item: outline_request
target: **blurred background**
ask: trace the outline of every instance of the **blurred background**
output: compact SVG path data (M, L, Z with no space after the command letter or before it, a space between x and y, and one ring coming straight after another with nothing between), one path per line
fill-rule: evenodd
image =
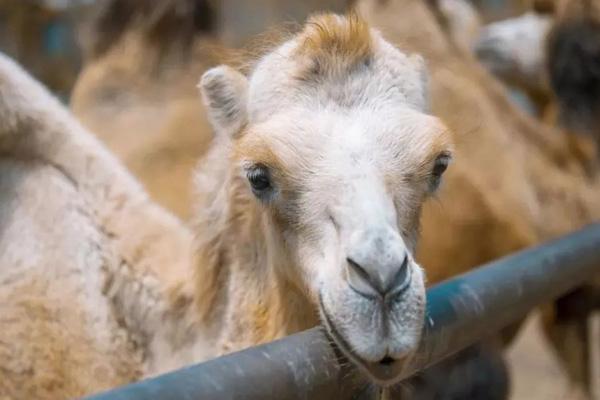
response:
M151 1L145 1L59 0L0 0L0 49L20 62L64 102L70 105L77 116L111 148L144 183L155 199L184 219L190 218L190 175L198 156L208 144L207 135L198 134L196 130L209 130L197 99L195 84L203 70L230 58L228 48L239 48L249 43L250 39L272 27L287 22L301 23L312 11L326 9L342 12L349 4L344 0L219 0L201 2L202 8L188 9L183 1L179 13L199 13L187 31L180 28L172 40L183 43L198 35L202 36L203 46L160 48L154 61L139 49L132 37L144 35L157 42L169 35L180 20L177 15L153 25L152 17L161 8ZM438 6L458 24L453 27L459 45L463 45L502 81L511 98L520 109L536 118L546 119L549 90L543 71L543 41L551 23L553 13L542 1L506 0L441 0ZM512 381L512 399L545 400L575 398L555 355L539 331L539 315L531 317L508 352ZM187 53L207 52L204 57L187 58L190 54L180 54L182 49ZM126 33L126 25L135 23L140 27L138 31ZM143 72L152 75L151 85L139 77ZM172 60L181 56L186 69L181 68ZM174 126L172 120L188 120L185 126ZM178 145L173 144L173 132L178 132ZM171 68L155 67L163 62L170 63ZM152 139L140 138L152 131ZM146 65L154 67L158 70L145 71ZM119 134L125 130L131 131L128 135Z
M86 26L93 18L104 0L0 0L0 49L15 58L59 96L67 101L82 65ZM312 12L325 8L340 12L346 8L346 1L295 0L256 0L252 1L232 0L208 1L216 18L214 33L227 46L242 46L249 39L273 25L292 21L301 22ZM524 0L472 0L473 5L477 7L483 20L488 21L498 20L521 14L527 7ZM126 0L122 12L126 11Z

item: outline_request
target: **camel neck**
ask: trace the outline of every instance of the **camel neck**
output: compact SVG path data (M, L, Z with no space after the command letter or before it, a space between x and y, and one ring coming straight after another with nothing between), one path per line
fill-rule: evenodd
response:
M197 241L196 284L196 306L203 322L218 339L218 351L222 353L269 341L317 324L318 319L309 302L305 293L295 285L289 275L282 272L298 270L290 262L280 235L267 216L262 205L255 200L247 189L247 184L236 171L227 171L218 192L213 192L199 221Z

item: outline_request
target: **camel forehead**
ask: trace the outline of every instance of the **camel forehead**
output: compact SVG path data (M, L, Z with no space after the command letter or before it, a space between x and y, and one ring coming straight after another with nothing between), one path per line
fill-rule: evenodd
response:
M317 178L338 178L353 170L370 171L380 174L390 170L398 169L413 171L423 166L423 161L435 154L448 149L450 140L445 129L436 118L425 115L405 107L361 108L350 111L335 107L306 112L303 107L297 107L273 116L264 122L251 127L237 144L237 153L240 160L269 165L297 179L305 175Z

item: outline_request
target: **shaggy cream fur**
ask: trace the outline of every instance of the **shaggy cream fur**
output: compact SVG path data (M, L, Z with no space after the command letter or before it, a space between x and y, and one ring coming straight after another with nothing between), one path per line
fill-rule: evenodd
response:
M192 250L192 235L176 219L150 201L140 186L111 154L70 116L69 112L43 88L7 57L0 54L0 231L0 398L45 399L71 398L128 382L153 371L156 359L164 352L174 353L164 343L178 343L165 326L171 315L170 288L189 274ZM176 315L181 324L188 323L184 315ZM180 337L187 330L177 328Z

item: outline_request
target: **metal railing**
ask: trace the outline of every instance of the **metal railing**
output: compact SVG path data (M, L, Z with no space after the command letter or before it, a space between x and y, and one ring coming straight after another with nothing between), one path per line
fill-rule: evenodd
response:
M494 261L468 273L432 287L427 293L428 305L425 331L417 355L403 372L403 379L429 366L524 317L535 306L552 300L583 284L594 274L600 274L600 223L549 243ZM321 328L314 328L271 343L255 347L91 397L90 400L191 399L245 399L249 400L288 399L350 399L356 397L352 390L359 375L350 366L339 364L339 355L331 345Z

